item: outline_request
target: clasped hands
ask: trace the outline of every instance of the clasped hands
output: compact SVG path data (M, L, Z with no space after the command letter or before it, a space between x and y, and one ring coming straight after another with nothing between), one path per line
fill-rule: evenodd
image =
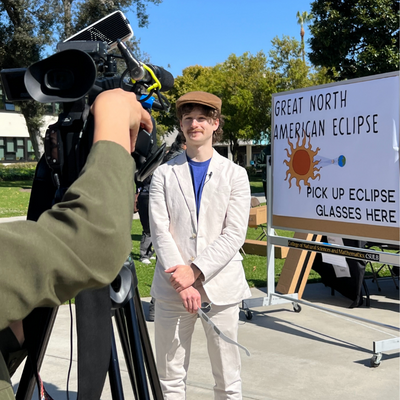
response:
M193 313L197 313L197 309L201 307L201 298L200 294L197 289L192 286L197 279L201 275L201 271L193 264L189 265L177 265L173 267L166 269L165 272L171 274L170 278L170 282L172 286L175 290L180 296L182 300L184 306L188 312Z

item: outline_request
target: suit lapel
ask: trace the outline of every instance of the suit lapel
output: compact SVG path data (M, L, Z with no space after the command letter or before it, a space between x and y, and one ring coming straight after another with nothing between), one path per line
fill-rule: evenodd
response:
M197 218L196 205L192 180L189 165L186 158L186 151L175 158L175 163L173 167L173 171L176 177L183 196L185 200L187 206L191 215L193 226L197 228Z
M222 168L221 157L218 152L214 148L213 155L208 170L208 174L205 185L204 185L202 194L201 203L200 209L199 220L203 218L210 204L215 197L218 190L220 186L221 176L222 176L221 171Z

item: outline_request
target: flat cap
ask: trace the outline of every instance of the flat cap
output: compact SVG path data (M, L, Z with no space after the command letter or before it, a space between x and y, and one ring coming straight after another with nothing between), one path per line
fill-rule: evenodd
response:
M222 102L220 98L210 93L205 92L201 91L192 91L194 92L189 92L183 95L177 100L176 105L176 109L179 109L182 105L190 103L193 104L199 104L207 106L217 110L221 113Z

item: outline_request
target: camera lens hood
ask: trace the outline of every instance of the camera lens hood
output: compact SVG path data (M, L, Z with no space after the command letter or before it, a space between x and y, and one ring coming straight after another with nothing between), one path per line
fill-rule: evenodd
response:
M24 77L24 82L27 90L31 97L37 101L42 103L63 102L73 102L85 96L93 86L95 82L97 74L97 69L94 61L88 54L83 51L75 49L67 49L31 65L27 70Z

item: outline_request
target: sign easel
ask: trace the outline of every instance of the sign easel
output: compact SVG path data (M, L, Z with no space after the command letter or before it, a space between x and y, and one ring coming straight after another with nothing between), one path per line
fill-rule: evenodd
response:
M272 124L272 154L267 161L267 188L269 201L267 205L267 297L244 300L242 304L246 317L251 318L251 308L292 302L294 311L300 312L302 304L354 319L360 319L354 315L337 312L299 299L298 293L283 295L275 292L275 268L274 247L278 246L400 266L400 255L381 251L337 245L293 237L289 238L276 235L276 229L392 244L398 244L400 238L399 185L400 181L399 170L399 71L331 84L280 93L273 95ZM385 341L374 342L371 366L379 366L382 351L400 349L400 338L396 337ZM361 320L399 332L400 328L369 320Z

